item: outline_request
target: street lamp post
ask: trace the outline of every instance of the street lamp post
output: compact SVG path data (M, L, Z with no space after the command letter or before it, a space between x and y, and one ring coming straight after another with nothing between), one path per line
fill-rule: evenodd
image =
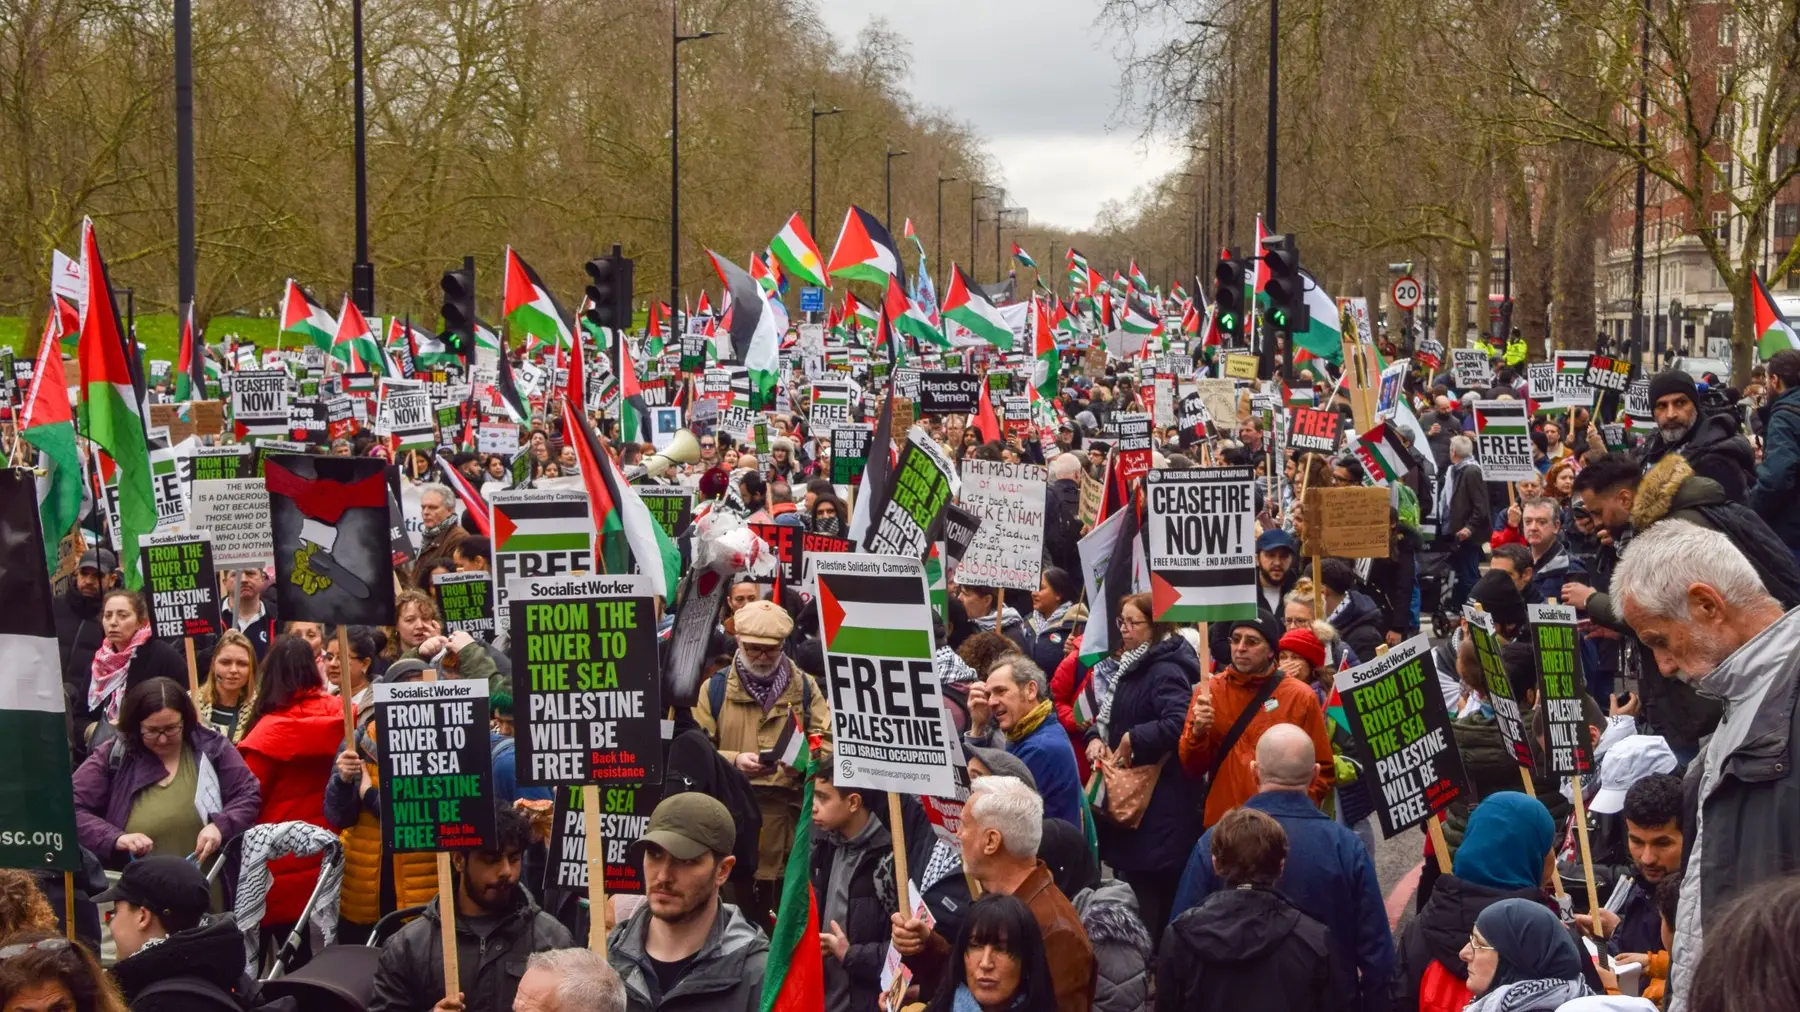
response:
M719 33L705 30L692 34L682 34L679 28L679 0L671 4L671 222L671 269L669 314L672 325L681 309L679 270L679 212L679 107L678 60L679 44L709 38Z
M939 266L938 270L942 270L943 185L948 182L958 181L958 177L946 177L939 175L937 181L937 210L935 240L935 258Z
M817 120L823 117L840 114L844 111L835 105L826 110L819 109L815 103L810 106L810 132L809 209L808 228L816 234L817 178Z
M896 151L888 148L885 153L884 174L884 224L891 236L893 229L891 220L892 182L892 163L894 159L906 156L909 152L905 150Z
M176 148L178 242L178 307L186 307L194 301L196 288L196 258L194 148L192 57L192 0L176 0L174 11Z
M1279 47L1278 0L1269 0L1270 12L1269 30L1266 161L1265 225L1270 233L1276 232L1277 178L1278 57Z
M352 299L363 314L372 314L374 310L374 269L368 258L368 233L365 106L364 81L363 0L353 1L354 169L355 235L355 259L352 270Z

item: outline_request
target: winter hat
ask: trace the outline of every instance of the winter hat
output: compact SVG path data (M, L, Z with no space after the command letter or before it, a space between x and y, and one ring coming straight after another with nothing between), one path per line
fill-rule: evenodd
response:
M1521 626L1528 620L1524 600L1509 574L1491 569L1478 580L1471 592L1471 598L1494 617L1499 626Z
M1325 664L1326 652L1323 644L1311 629L1303 627L1291 630L1281 637L1279 643L1280 650L1291 652L1307 660L1311 668L1319 668Z
M1256 631L1272 646L1278 645L1282 637L1282 629L1271 612L1259 609L1256 619L1241 619L1231 622L1228 635L1241 628L1247 627Z
M1685 371L1672 369L1657 374L1649 381L1648 396L1649 403L1652 408L1663 396L1678 394L1685 396L1696 406L1699 402L1698 386L1695 379Z
M1026 764L1016 756L1001 749L975 746L964 744L965 757L978 759L988 768L990 775L1017 777L1034 791L1038 790L1035 778Z

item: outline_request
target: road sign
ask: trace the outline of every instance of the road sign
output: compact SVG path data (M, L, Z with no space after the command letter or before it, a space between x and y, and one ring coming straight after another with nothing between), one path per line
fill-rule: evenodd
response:
M1422 287L1417 279L1407 274L1395 280L1392 287L1392 295L1394 303L1402 310L1411 311L1417 308L1422 300Z
M824 308L824 289L816 287L802 287L800 294L800 308L802 312L822 312Z

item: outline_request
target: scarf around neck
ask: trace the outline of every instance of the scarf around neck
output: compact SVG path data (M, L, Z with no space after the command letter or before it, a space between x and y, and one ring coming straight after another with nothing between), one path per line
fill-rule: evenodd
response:
M785 653L781 656L774 670L768 676L758 676L749 667L740 650L734 658L733 665L746 691L759 703L766 715L785 691L791 678L791 663Z
M148 622L141 626L122 650L115 650L108 639L103 639L93 658L87 704L90 710L97 709L104 703L106 721L116 723L129 666L137 649L150 638L153 629Z
M1104 686L1096 686L1097 691L1103 689L1106 694L1100 706L1095 722L1103 740L1108 739L1114 700L1118 685L1134 670L1138 662L1153 644L1148 641L1138 647L1121 654L1117 661L1117 666L1108 684Z
M1072 605L1070 602L1064 602L1056 607L1048 616L1041 615L1034 609L1027 618L1027 623L1034 635L1042 635L1047 631L1060 625Z
M1005 733L1010 743L1017 743L1035 732L1053 710L1052 700L1041 700L1034 708L1016 722L1012 728Z

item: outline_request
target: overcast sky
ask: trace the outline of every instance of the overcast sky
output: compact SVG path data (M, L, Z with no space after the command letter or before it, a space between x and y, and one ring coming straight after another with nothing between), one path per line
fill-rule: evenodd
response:
M847 46L872 17L882 16L912 43L911 95L926 105L942 108L971 125L1000 164L1011 203L1028 208L1032 221L1074 230L1090 227L1103 201L1128 199L1134 189L1177 166L1178 149L1163 141L1147 147L1139 141L1140 123L1116 119L1121 66L1114 51L1120 39L1094 26L1099 0L820 0L821 13L830 30Z

